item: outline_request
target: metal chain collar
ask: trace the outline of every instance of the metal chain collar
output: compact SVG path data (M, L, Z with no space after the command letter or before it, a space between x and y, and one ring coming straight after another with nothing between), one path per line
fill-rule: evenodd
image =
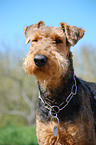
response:
M71 89L71 92L66 99L66 102L62 102L59 106L55 105L52 106L42 99L40 95L39 94L39 98L45 106L45 108L47 108L48 109L51 116L51 121L50 119L51 124L53 127L53 135L56 137L58 133L57 127L59 123L59 118L57 117L58 113L66 107L69 103L73 97L75 94L76 96L77 90L76 80L75 76L73 76L74 82L74 83ZM53 123L54 119L56 123L57 122L58 123L54 125Z

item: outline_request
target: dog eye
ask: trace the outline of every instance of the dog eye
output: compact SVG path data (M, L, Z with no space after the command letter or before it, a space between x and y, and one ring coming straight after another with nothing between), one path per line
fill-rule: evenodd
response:
M61 43L63 42L59 39L56 39L55 42L57 43Z
M39 39L36 39L32 40L32 42L37 42L38 40Z

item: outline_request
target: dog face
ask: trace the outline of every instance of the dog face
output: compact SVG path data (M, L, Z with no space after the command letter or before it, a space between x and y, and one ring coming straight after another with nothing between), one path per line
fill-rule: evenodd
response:
M26 57L24 62L24 66L25 72L26 72L31 75L31 74L35 75L38 80L43 83L45 82L46 83L53 82L57 84L56 80L57 81L58 81L66 74L68 69L70 65L69 56L70 45L71 46L75 45L78 41L78 40L82 38L84 34L84 29L81 29L74 26L71 26L67 24L62 22L58 27L53 27L45 26L44 22L41 21L36 24L32 25L31 25L25 28L24 31L25 36L26 40L26 44L28 44L30 41L31 45L30 50Z

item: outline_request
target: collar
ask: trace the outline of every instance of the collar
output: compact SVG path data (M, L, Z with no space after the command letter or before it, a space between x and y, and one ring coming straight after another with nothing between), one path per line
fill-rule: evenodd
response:
M74 75L73 78L74 79L74 83L71 89L71 93L69 94L68 97L67 97L65 102L63 102L57 106L57 105L54 105L52 106L48 104L47 102L42 99L41 95L40 95L40 92L39 92L39 98L45 106L45 108L47 108L50 111L51 108L52 112L54 111L54 113L57 113L57 114L67 106L75 94L76 95L77 92L77 84L76 84L76 79ZM58 108L56 109L56 108ZM58 110L56 111L56 110Z
M67 101L63 102L57 106L58 105L54 105L52 106L44 100L42 98L40 95L40 91L39 94L39 98L45 106L45 109L46 107L49 111L51 118L50 116L51 120L50 118L51 125L53 126L53 135L56 137L58 133L57 127L59 123L59 119L57 115L58 115L58 113L66 107L67 107L67 106L72 99L75 94L76 96L77 91L77 87L76 80L75 76L73 76L74 82L73 86L72 84L71 92L66 99L66 100ZM56 123L55 126L53 122L54 122L54 119Z

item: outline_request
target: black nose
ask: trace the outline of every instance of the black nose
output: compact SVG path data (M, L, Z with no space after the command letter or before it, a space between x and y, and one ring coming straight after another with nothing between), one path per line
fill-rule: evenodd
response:
M38 65L36 66L41 67L45 65L47 61L48 58L46 56L39 54L35 56L34 59L35 65Z

